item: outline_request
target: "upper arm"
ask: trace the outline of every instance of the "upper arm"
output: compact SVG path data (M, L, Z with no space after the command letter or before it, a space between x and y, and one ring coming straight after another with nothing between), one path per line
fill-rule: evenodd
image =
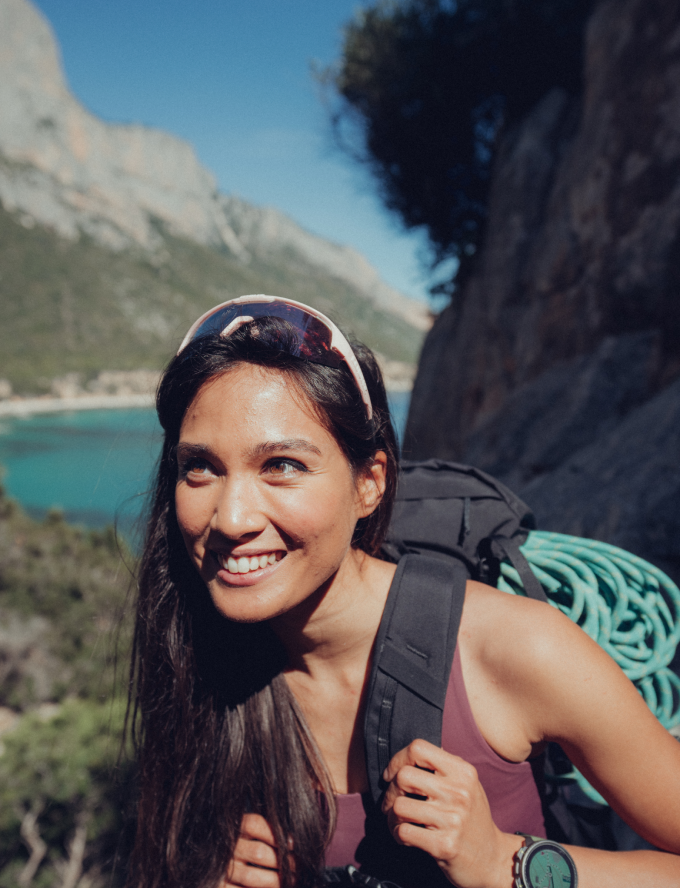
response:
M525 599L511 599L508 603L498 599L495 606L502 610L503 631L493 659L497 661L497 674L512 699L532 741L540 739L558 741L574 764L633 828L657 846L680 853L680 743L661 726L635 688L614 661L578 627L555 608Z

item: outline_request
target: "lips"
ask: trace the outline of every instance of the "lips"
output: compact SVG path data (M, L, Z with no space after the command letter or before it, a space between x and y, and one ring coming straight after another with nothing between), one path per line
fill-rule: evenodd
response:
M215 556L222 569L233 575L240 574L246 574L263 569L280 561L284 556L283 551L274 551L236 557L232 555L228 556L220 553L215 553Z

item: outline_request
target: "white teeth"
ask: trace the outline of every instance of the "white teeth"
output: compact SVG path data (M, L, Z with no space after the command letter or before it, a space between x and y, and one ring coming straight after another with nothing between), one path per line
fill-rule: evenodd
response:
M219 558L222 568L227 570L231 573L239 573L244 574L254 570L261 569L274 564L282 558L284 553L280 552L273 552L268 555L252 556L251 557L243 556L237 559L232 556L225 558L221 555Z

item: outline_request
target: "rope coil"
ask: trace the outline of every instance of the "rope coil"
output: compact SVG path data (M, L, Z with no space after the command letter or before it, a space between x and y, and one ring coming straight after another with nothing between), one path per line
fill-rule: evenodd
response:
M680 590L673 581L655 566L632 554L610 544L551 532L531 531L521 550L544 589L550 602L576 623L613 658L636 687L650 709L665 728L670 729L680 724L680 679L668 668L680 640ZM517 595L525 594L518 572L508 562L503 562L497 587L502 590ZM590 798L601 804L607 803L575 768L571 775Z

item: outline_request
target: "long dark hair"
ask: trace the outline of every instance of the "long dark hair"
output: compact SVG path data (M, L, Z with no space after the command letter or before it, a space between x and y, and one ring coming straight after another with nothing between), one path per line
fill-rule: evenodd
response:
M334 822L335 808L329 777L310 733L281 672L286 657L269 624L239 624L220 616L188 555L177 524L174 497L177 474L176 447L184 414L203 384L245 362L280 371L303 394L341 447L355 476L368 468L378 449L387 454L387 487L381 503L371 515L358 521L352 544L372 555L378 555L390 518L396 487L398 454L381 373L370 350L356 343L352 346L365 376L373 406L373 418L369 421L353 378L344 365L336 369L309 363L266 345L268 331L281 338L280 322L268 319L244 325L226 340L214 335L194 342L167 366L157 394L157 411L165 433L138 579L139 590L130 682L130 709L139 770L138 825L128 884L137 888L213 888L225 874L234 850L244 812L261 813L271 826L279 849L292 848L292 868L287 853L280 853L281 886L315 884Z

